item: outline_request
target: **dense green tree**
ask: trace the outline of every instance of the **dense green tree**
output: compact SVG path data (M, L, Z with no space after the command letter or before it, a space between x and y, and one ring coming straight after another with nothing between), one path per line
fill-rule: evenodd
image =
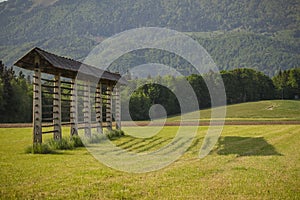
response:
M194 74L192 75L187 77L187 80L194 90L197 97L197 98L199 105L200 108L208 108L206 107L210 106L210 96L205 82L202 76Z
M300 93L299 89L300 83L300 68L295 68L293 69L287 70L282 72L280 69L279 73L275 76L273 77L273 81L277 91L277 97L284 99L292 99L296 97L296 96L300 97Z
M145 120L149 119L149 110L151 106L151 100L148 96L144 94L142 90L137 90L139 91L134 92L131 97L130 99L129 106L130 115L133 120Z
M32 88L31 84L27 82L23 73L19 73L17 77L13 68L6 68L2 62L0 64L0 112L0 122L30 122L32 117Z
M1 76L0 78L0 113L3 113L4 111L4 105L3 90L3 82Z
M234 103L250 101L254 101L261 100L270 99L274 98L274 86L271 79L265 75L260 72L251 69L243 68L241 69L237 69L222 73L222 77L225 85L228 103Z

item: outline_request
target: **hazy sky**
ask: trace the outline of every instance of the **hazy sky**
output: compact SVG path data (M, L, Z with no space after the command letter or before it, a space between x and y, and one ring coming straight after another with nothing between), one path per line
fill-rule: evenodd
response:
M8 0L0 0L0 2L6 1Z

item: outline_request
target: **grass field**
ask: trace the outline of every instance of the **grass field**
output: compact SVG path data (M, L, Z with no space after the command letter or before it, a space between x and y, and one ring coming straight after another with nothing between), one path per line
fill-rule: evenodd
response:
M227 106L227 110L226 121L300 121L300 101L294 100L269 100L271 101L266 101L252 102L230 105ZM210 120L211 116L211 109L200 110L200 119L201 120L204 121ZM186 114L187 121L198 121L199 119L195 116L198 116L198 111ZM167 121L172 122L180 121L180 116L175 116L167 119Z
M84 148L66 151L61 151L57 154L45 155L24 154L24 149L31 144L31 128L0 128L0 199L300 199L300 152L299 148L300 134L300 125L277 125L265 126L225 126L221 137L211 154L202 159L198 159L198 152L201 146L207 127L199 128L197 135L188 151L177 161L162 170L141 174L134 174L117 171L109 168L99 162ZM142 152L155 150L170 141L178 127L164 127L160 133L149 139L138 139L127 136L114 141L118 146L131 151ZM126 127L125 132L130 131L130 127ZM68 128L64 128L64 133L68 133Z

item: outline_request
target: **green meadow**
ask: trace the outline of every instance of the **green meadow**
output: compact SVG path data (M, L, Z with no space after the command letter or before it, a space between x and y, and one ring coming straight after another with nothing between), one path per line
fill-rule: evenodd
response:
M270 100L268 101L250 102L238 104L230 105L227 106L226 121L300 121L300 100ZM185 114L185 118L189 121L198 121L199 111L200 113L200 121L209 121L211 118L211 109L206 109L202 110ZM172 122L180 121L180 116L175 116L167 119L167 121ZM216 108L217 112L219 108Z
M97 160L84 148L78 148L74 150L61 150L54 154L28 154L24 153L25 148L32 143L32 128L0 128L0 153L1 157L0 164L0 199L300 199L300 154L299 150L300 132L300 125L254 125L252 126L225 126L218 143L210 154L202 159L198 158L199 150L208 127L199 127L191 146L181 158L167 167L153 172L137 174L118 171L105 166ZM134 138L128 135L112 141L118 146L129 151L140 152L153 151L170 142L179 127L164 127L158 134L150 138ZM130 132L133 127L125 127L124 132ZM68 135L69 128L65 127L63 131ZM150 128L145 127L144 133ZM46 135L45 140L52 136Z
M25 153L25 149L32 144L32 128L0 128L0 199L300 199L300 152L299 148L300 134L300 125L261 125L253 123L253 125L225 125L221 136L209 155L201 159L198 155L208 128L207 126L193 127L185 127L185 131L197 131L196 135L187 151L175 162L164 168L153 172L143 173L129 173L116 170L106 166L92 156L86 148L82 147L71 150L58 150L51 154L31 154ZM228 105L226 120L241 121L276 121L300 121L300 101L288 101L277 100ZM125 136L112 141L116 146L130 152L142 153L153 152L171 143L179 128L178 126L166 126L164 127L124 127ZM211 110L200 110L201 120L209 120ZM186 114L188 121L197 121L195 112ZM175 116L166 120L175 123L180 118ZM64 126L63 132L66 137L69 133L69 128ZM43 136L44 141L51 139L52 134ZM178 142L174 147L182 145Z

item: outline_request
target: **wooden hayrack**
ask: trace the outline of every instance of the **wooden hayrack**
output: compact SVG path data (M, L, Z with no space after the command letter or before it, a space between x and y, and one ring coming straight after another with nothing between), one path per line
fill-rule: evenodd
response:
M106 71L90 66L74 60L55 55L38 48L34 48L14 64L17 66L26 69L34 71L33 78L33 144L42 143L42 134L53 133L54 140L60 140L62 137L62 125L71 125L70 136L78 135L78 129L84 129L85 135L91 137L91 128L96 128L98 133L102 133L103 128L112 129L114 120L116 129L121 129L121 103L119 85L125 83L119 74ZM79 71L82 66L84 68L83 72L80 71L81 76L77 76ZM48 102L43 104L42 102Z

